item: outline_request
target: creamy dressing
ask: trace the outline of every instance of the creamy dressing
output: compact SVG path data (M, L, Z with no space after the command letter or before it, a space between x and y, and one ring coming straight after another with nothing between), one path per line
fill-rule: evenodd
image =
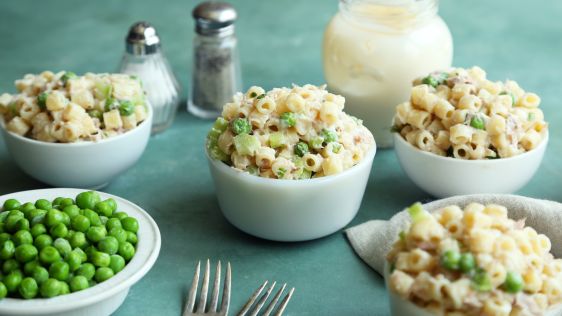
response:
M379 147L389 147L393 144L390 129L396 105L409 99L412 79L439 69L445 69L451 66L453 49L451 35L446 25L440 17L433 13L411 11L408 6L391 6L359 3L352 5L348 12L340 12L331 20L325 32L323 53L325 78L332 93L343 95L346 99L346 112L363 120L365 125L372 131Z

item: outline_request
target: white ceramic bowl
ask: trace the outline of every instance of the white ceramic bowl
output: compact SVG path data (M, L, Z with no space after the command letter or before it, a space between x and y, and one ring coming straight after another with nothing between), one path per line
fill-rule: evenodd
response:
M40 181L58 187L99 188L104 187L114 178L136 163L142 154L149 140L152 122L153 112L151 106L148 106L148 118L137 127L123 134L96 142L60 143L48 143L21 136L7 131L2 118L0 117L1 130L8 150L18 166L27 174Z
M384 270L384 275L386 288L388 293L391 316L435 316L435 315L424 309L416 305L410 301L403 298L390 289L388 282L390 272L388 262L386 262ZM562 315L562 303L547 310L544 316L558 316Z
M98 191L102 199L114 198L118 205L118 210L123 211L137 219L139 225L137 249L133 259L126 265L124 269L108 280L88 289L70 294L47 299L34 299L28 300L7 298L0 301L0 315L17 316L21 315L64 316L106 316L114 312L124 301L131 286L137 282L152 268L159 254L161 243L160 231L152 218L140 207L124 199ZM59 196L68 197L74 197L83 190L77 189L57 188L26 191L0 196L0 203L10 198L18 199L22 203L44 198L51 200Z
M246 233L266 239L278 241L301 241L319 238L335 232L347 225L355 216L360 206L369 176L376 151L375 145L360 163L338 174L324 177L302 180L282 180L257 177L234 169L220 161L214 160L207 155L209 166L214 182L219 204L222 212L229 222Z
M548 141L548 133L538 147L528 152L509 158L486 160L465 160L439 156L419 149L410 144L397 133L394 133L394 141L396 154L402 168L411 180L419 187L433 196L442 198L451 196L484 193L513 193L529 182L541 164Z

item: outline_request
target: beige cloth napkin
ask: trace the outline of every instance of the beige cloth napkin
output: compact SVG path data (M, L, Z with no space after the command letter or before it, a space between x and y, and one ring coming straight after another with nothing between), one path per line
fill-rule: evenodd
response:
M490 194L478 194L476 195L457 196L439 200L424 204L424 208L431 212L449 205L457 205L463 207L472 202L477 202L483 204L489 204L493 203L503 205L508 208L508 216L513 219L519 219L526 218L526 226L530 226L549 237L552 243L552 252L555 257L561 257L562 253L562 204L553 201L536 199L514 195ZM405 210L393 216L390 220L374 220L346 229L347 236L356 253L370 266L382 275L384 267L386 255L397 238L400 231L405 229L409 220L409 215Z

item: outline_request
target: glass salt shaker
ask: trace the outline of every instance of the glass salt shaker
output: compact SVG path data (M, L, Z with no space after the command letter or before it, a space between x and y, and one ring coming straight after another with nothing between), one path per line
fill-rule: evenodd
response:
M122 59L119 72L138 76L141 80L149 102L152 106L153 112L152 134L160 132L169 127L173 121L179 105L180 88L168 62L162 52L160 40L154 27L147 22L142 21L132 25L126 38L126 51Z
M242 84L236 37L234 31L234 25L237 15L236 11L230 4L221 2L203 2L194 9L192 13L195 20L195 27L196 35L193 41L193 63L191 83L191 90L187 106L188 111L198 117L205 118L215 118L221 114L223 105L232 100L233 95L242 89Z

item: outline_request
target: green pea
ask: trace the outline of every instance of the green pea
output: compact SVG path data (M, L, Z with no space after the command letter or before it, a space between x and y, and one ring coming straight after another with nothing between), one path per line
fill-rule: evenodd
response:
M54 207L60 206L61 200L62 202L63 197L58 197L56 198L52 201L53 208Z
M98 216L100 217L100 220L103 226L105 226L107 222L110 219L107 217L102 215Z
M0 233L0 245L4 243L5 241L10 240L11 240L11 235L7 233Z
M86 235L88 239L89 240L93 242L98 242L102 240L107 234L107 232L104 226L93 226L95 227L90 227L87 232Z
M476 265L475 259L473 255L470 253L463 253L460 258L459 265L460 270L464 273L468 273L474 269Z
M37 260L33 260L24 264L24 268L23 270L25 275L30 275L32 272L36 267L41 266L40 262Z
M93 264L88 262L89 263L83 263L78 269L75 273L75 275L80 275L85 277L89 280L90 280L94 277L95 273L96 270L94 265Z
M70 270L69 268L69 264L63 261L59 261L52 263L49 268L49 273L50 277L54 278L60 281L63 281L67 279L69 275Z
M61 212L62 216L62 223L67 226L69 226L71 221L71 219L69 215L63 212Z
M3 211L1 212L0 213L0 223L4 223L9 215L10 215L10 211Z
M123 212L115 212L113 215L114 218L117 218L121 220L122 219L128 217L127 213Z
M97 269L95 275L95 280L98 282L102 282L114 276L114 273L112 269L108 267L101 267Z
M33 242L33 238L32 233L26 230L20 230L13 235L13 240L16 246L18 246L24 244L32 244Z
M489 276L485 270L481 269L477 269L475 273L473 274L471 282L471 286L476 290L480 292L486 292L492 290L492 286L490 277Z
M15 252L15 247L14 243L10 240L8 240L4 242L0 248L0 259L6 260L13 257L13 256Z
M449 270L458 270L459 268L459 262L461 258L461 254L459 252L450 250L444 252L441 257L441 265L445 268Z
M65 258L72 250L72 248L69 241L63 238L57 238L54 242L53 244L55 248L56 248L63 258Z
M11 273L11 272L19 270L20 266L20 264L17 260L13 259L9 259L5 261L4 262L2 266L2 271L5 273Z
M87 258L91 258L94 253L98 251L97 250L95 246L89 246L84 250L85 254L86 252Z
M33 203L29 202L27 202L20 207L20 212L21 210L23 214L24 212L24 216L29 219L28 216L34 209L36 209Z
M31 211L29 216L31 219L31 224L32 226L36 224L42 223L44 224L45 219L47 212L48 211L40 209L36 209L32 211Z
M16 210L20 208L21 206L21 204L18 200L14 199L9 199L5 201L4 200L3 209L5 211Z
M63 238L67 236L68 234L68 230L67 226L62 223L60 223L56 225L52 227L51 226L50 232L51 236L55 238Z
M117 218L109 218L105 225L108 231L111 231L111 229L116 228L122 228L122 226L121 221Z
M70 289L68 283L64 282L61 281L60 283L61 287L61 291L60 291L59 295L69 294L70 293Z
M120 220L123 228L128 231L137 233L139 227L138 222L135 218L131 217L127 217Z
M35 279L38 284L41 284L47 280L48 280L49 276L49 272L48 271L45 267L40 266L36 266L29 275L34 279Z
M60 201L60 205L63 209L74 204L74 200L70 198L64 198Z
M508 293L510 293L514 294L521 291L523 289L524 285L524 281L521 275L517 273L513 272L508 272L503 287Z
M68 205L63 208L63 213L67 214L70 218L71 220L76 216L80 214L80 209L78 206L74 205Z
M45 219L45 223L47 227L53 227L59 224L62 224L64 219L62 214L64 214L62 212L56 209L50 209L47 213Z
M52 206L51 202L45 199L40 199L35 202L35 207L38 209L48 210L52 209Z
M109 205L111 209L111 213L113 214L117 209L117 205L116 201L112 198L109 198L104 201L105 202Z
M15 256L16 260L22 263L25 263L36 259L38 254L38 252L37 248L30 244L22 244L15 249Z
M125 116L129 116L133 114L134 112L134 105L131 101L125 100L121 100L119 103L119 109L120 115Z
M81 248L85 247L88 243L86 237L84 233L79 231L80 232L75 232L70 238L70 244L72 248Z
M80 254L77 252L72 251L68 256L66 259L67 262L69 267L69 271L72 272L76 271L80 266L82 262L81 258L81 254Z
M231 123L231 130L232 130L234 134L238 135L243 134L248 134L252 131L252 127L248 120L244 118L235 118Z
M134 245L136 245L138 242L138 238L136 234L137 233L129 232L131 231L127 232L127 241Z
M90 220L85 216L81 215L77 215L72 219L71 224L73 229L80 232L86 232L90 227Z
M9 215L4 223L4 229L8 232L14 233L18 230L16 226L18 222L22 219L24 219L23 216L17 215Z
M34 246L40 251L44 248L48 246L51 246L53 242L53 240L51 236L46 234L44 234L36 237L34 242Z
M95 212L89 209L85 209L83 215L89 219L91 227L92 226L100 226L102 225L101 220L98 214Z
M113 214L113 210L111 205L105 201L101 201L103 202L98 202L95 207L95 211L100 215L107 216L105 217L109 217Z
M73 252L78 254L80 257L81 262L86 262L88 258L86 253L82 249L78 248L77 248L73 250Z
M110 262L110 255L106 253L100 252L94 252L91 257L90 255L89 258L90 260L95 266L100 267L105 267L109 266Z
M49 279L42 283L40 287L40 292L42 297L49 298L54 297L60 294L61 290L61 285L59 281L53 278L49 278Z
M11 293L16 292L23 278L22 273L18 270L11 272L7 275L4 277L3 282L6 287L8 292Z
M21 282L18 289L21 296L25 299L31 299L38 295L38 286L36 280L30 277L25 277Z
M33 237L35 238L40 235L47 233L47 230L44 224L39 223L32 226L30 231L32 236Z
M125 242L120 244L118 253L127 261L128 261L134 256L135 252L135 248L132 244L128 242Z
M126 242L128 236L126 231L122 228L114 228L109 231L109 235L115 237L118 241L120 244Z
M29 221L25 218L20 218L15 224L13 230L17 232L18 231L26 230L24 231L26 231L30 229L30 225Z
M23 212L18 209L13 209L15 210L10 210L9 212L9 216L18 216L22 218L26 217L25 216L25 214Z
M88 192L83 192L79 193L76 197L76 204L79 208L84 209L88 209L92 210L95 209L95 205L101 200L99 194L93 191L86 191Z
M58 261L61 259L58 251L55 247L49 246L47 246L40 250L39 255L40 261L45 264L50 264Z
M117 239L112 236L108 236L104 238L98 243L98 249L102 252L112 255L117 253L119 249L119 243Z
M8 292L7 288L3 282L0 282L0 299L2 299L6 297L8 293Z
M110 258L110 263L109 267L112 269L115 274L121 271L125 266L125 259L122 257L118 255L111 255Z
M323 129L321 133L325 143L336 142L338 139L337 133L334 131L327 129Z
M78 275L73 277L70 281L70 288L72 292L75 292L86 289L89 287L89 283L87 278L81 275Z
M284 125L288 127L292 127L296 125L297 119L295 113L291 112L285 112L281 114L280 119L283 124Z

